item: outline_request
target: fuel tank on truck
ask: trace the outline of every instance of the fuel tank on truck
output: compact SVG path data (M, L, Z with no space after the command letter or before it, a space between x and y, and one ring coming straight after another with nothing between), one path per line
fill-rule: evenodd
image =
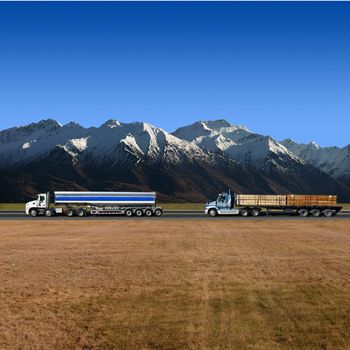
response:
M144 205L151 206L156 206L156 192L83 192L61 191L54 192L56 204L72 204L74 203L94 205L120 205L124 206L131 205L136 205L140 206Z

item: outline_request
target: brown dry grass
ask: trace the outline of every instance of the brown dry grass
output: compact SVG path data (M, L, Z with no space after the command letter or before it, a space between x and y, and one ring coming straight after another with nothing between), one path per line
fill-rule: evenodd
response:
M277 221L151 221L128 221L16 222L2 221L0 231L0 349L341 349L350 348L350 221L333 221L321 220L317 222Z

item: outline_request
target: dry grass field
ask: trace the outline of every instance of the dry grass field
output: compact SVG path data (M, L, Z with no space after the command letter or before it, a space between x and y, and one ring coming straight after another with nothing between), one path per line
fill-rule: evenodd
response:
M270 349L350 349L350 221L319 220L318 221L212 221L208 220L190 221L72 221L0 221L0 349Z

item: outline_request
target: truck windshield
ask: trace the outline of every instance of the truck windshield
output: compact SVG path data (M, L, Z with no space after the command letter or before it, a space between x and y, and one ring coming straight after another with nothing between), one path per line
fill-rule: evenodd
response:
M222 195L219 195L218 200L218 202L225 202L226 196L224 194L220 194Z

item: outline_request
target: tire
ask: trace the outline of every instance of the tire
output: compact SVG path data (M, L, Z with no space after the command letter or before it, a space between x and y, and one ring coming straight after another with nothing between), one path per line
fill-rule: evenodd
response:
M143 211L141 209L137 209L135 212L135 214L138 218L139 217L143 216Z
M326 217L330 217L333 216L333 211L330 209L326 209L323 211L323 215Z
M259 209L255 208L254 207L251 211L251 215L254 217L256 217L261 215L261 211Z
M68 209L66 212L66 215L69 217L73 217L74 215L74 211L72 209Z
M86 214L84 209L82 208L78 208L80 209L77 209L76 213L78 217L84 217L85 215Z
M244 208L240 210L240 215L244 217L245 217L249 216L249 210L245 208Z
M162 210L158 208L158 210L157 208L154 212L154 215L158 217L162 216L163 212Z
M46 217L50 217L53 216L53 213L51 209L46 209L45 211L45 215Z
M34 217L38 216L38 210L34 208L30 209L29 212L30 216Z
M151 209L146 209L144 213L144 214L146 217L150 217L154 214L153 213Z
M125 215L125 216L129 217L133 216L133 211L130 209L126 209L124 213Z
M311 210L311 215L314 217L319 217L321 216L321 212L320 209L315 209Z
M218 214L216 209L210 209L208 213L209 216L214 217L218 215Z
M306 209L300 209L299 211L299 215L302 217L308 217L309 215L309 211Z

